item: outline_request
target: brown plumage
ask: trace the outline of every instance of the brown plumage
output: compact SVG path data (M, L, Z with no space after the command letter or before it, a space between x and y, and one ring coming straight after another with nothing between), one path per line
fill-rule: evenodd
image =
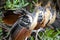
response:
M8 25L8 26L12 26L17 20L19 18L20 14L14 14L13 11L9 10L10 11L6 11L6 12L2 14L4 15L2 19L4 23Z
M25 40L25 38L30 36L31 32L29 29L23 28L18 32L18 34L13 37L13 40Z

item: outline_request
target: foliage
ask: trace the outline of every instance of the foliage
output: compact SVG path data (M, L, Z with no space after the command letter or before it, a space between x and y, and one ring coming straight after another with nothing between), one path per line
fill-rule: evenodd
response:
M0 28L0 40L2 39L2 28Z
M29 2L30 10L28 11L33 12L34 9L35 7L34 8L35 4L33 4L38 2L38 0L33 0L33 1L31 0L31 2ZM33 3L33 2L35 2Z
M0 22L2 22L2 12L0 10Z
M3 7L6 9L14 10L19 9L28 5L29 3L25 1L27 0L14 0L10 1L12 0L7 0L6 3L7 4Z
M39 39L44 40L60 40L60 30L57 29L57 31L55 31L51 29L47 29L43 32L39 32ZM30 39L33 40L34 40L34 38ZM33 37L33 36L32 35L32 37Z
M33 0L33 1L31 0L30 1L27 1L27 0L12 0L12 1L11 0L8 0L6 1L6 5L4 6L5 10L16 10L16 9L21 9L23 7L29 6L30 10L28 11L33 12L34 6L33 2L37 3L38 2L38 0ZM31 1L31 2L30 2Z

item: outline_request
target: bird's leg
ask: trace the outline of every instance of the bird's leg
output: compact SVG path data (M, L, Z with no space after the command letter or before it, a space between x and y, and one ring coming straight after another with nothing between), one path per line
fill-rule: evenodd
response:
M38 33L41 31L45 31L43 30L45 29L41 28L37 30L32 30L32 34L33 32L36 33L34 38L36 39L34 40L38 40L38 35L39 37ZM33 33L33 35L34 35L34 34Z
M37 30L32 30L32 32L36 33L35 38L35 40L38 40L38 37L36 37L40 35L37 34L41 31L45 31L43 30L45 29L41 28Z
M35 40L38 40L38 37L36 37L40 35L37 34L41 31L45 29L41 28L36 31L36 36Z

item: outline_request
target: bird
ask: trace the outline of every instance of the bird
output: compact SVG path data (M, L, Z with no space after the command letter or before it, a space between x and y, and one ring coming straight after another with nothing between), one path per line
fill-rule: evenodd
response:
M56 18L56 11L52 9L50 9L50 0L48 3L45 7L43 7L41 6L41 3L36 5L36 8L34 10L33 14L30 13L30 14L26 14L25 16L27 16L27 15L31 17L35 17L36 19L34 20L34 18L33 19L34 21L33 22L31 22L31 24L32 26L29 26L29 28L30 30L38 30L36 31L36 35L38 34L39 31L46 27L47 24L48 26L51 25L55 21L55 18ZM37 18L34 15L36 15L38 18ZM29 20L32 20L32 18L29 19ZM37 22L37 25L34 24ZM36 22L35 20L38 19ZM34 13L37 13L37 14L34 14ZM37 15L38 13L39 15ZM52 12L52 11L54 11ZM52 15L54 15L52 16ZM26 10L25 11L26 11ZM36 36L37 37L37 36ZM18 39L18 38L17 38ZM37 40L37 39L36 40Z
M17 19L11 24L11 23L9 23L10 21L9 22L6 21L5 23L8 25L10 25L10 26L12 25L12 30L9 31L11 32L11 35L14 35L12 36L13 40L24 40L26 37L28 37L31 33L32 30L37 30L37 32L36 33L38 34L39 31L40 31L40 29L42 29L46 27L46 25L49 26L55 21L55 18L56 18L56 11L50 7L50 1L48 2L47 5L44 7L41 6L41 3L35 5L36 6L32 14L23 9L22 10L24 10L27 14L24 15L23 16L19 17L21 15L17 16ZM16 13L15 15L13 14L15 19L15 15L17 15ZM3 17L3 21L4 21L4 17ZM16 24L15 22L17 22ZM7 19L7 16L6 19ZM13 18L10 18L13 19ZM25 24L23 25L23 24ZM20 29L20 28L22 28ZM17 32L17 31L19 31ZM22 11L21 12L22 12ZM52 11L53 11L53 12ZM9 16L8 16L9 17ZM13 17L13 16L12 16ZM7 23L6 22L7 22ZM13 25L12 24L13 24ZM24 36L25 35L25 36ZM37 37L37 36L36 37Z

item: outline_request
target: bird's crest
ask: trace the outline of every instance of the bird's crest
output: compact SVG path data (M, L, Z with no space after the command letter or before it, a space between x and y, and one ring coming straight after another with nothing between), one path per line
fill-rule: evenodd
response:
M42 5L42 2L38 2L36 3L33 1L34 6L37 7Z

